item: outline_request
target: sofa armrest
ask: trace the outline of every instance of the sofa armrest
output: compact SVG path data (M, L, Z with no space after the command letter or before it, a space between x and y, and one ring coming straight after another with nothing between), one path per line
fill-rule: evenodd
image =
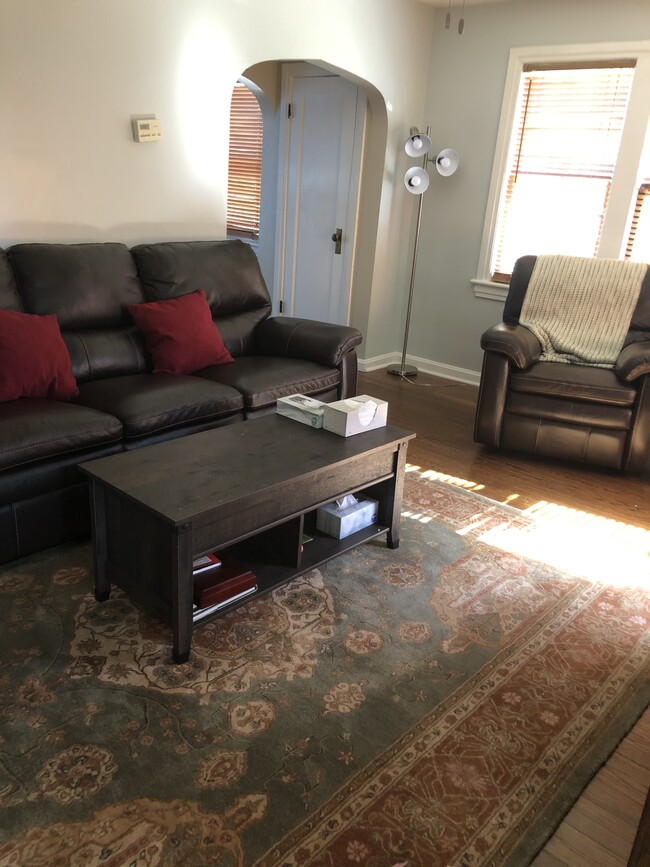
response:
M650 341L647 340L629 344L623 348L616 361L615 366L615 372L618 378L625 382L630 382L645 374L650 374Z
M271 317L260 323L255 332L255 350L257 354L303 359L331 366L339 366L344 356L362 342L362 333L356 328L311 320L288 317Z
M541 354L541 344L531 331L523 326L508 324L502 322L485 331L481 337L481 346L483 350L507 356L520 369L525 369L538 360Z

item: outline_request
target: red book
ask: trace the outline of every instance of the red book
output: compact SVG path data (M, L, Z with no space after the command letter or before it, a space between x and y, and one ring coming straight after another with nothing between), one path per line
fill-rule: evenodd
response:
M227 564L223 563L216 569L210 570L197 576L194 581L193 601L197 607L204 608L227 600L250 588L254 587L256 583L256 578L253 572L239 563L231 562Z
M210 553L198 557L193 560L193 574L195 575L206 570L212 569L222 564L220 559L215 553Z

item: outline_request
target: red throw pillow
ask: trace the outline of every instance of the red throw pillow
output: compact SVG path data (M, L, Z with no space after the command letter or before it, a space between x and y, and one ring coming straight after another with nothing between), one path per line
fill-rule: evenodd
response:
M10 311L0 311L0 402L10 401L25 397L48 398L67 401L77 396L79 392L72 370L70 356L63 340L56 315L36 315Z
M143 333L147 348L153 359L154 373L191 373L208 366L232 362L233 358L226 348L214 322L203 289L190 294L167 300L126 306L138 327Z

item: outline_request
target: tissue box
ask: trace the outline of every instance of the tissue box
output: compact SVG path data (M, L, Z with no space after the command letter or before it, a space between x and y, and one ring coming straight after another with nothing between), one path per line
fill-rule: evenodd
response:
M345 437L385 426L387 422L387 402L367 395L361 395L324 405L323 428Z
M317 509L316 525L318 530L335 538L342 539L376 522L378 513L378 501L368 498L357 500L353 505L344 505L342 509L336 501Z
M291 396L278 399L277 404L277 413L315 428L321 428L323 425L323 409L325 405L323 402L304 395L293 395Z

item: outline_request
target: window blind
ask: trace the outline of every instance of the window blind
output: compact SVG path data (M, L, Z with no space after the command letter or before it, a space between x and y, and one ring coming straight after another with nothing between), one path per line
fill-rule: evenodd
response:
M252 91L239 82L234 88L231 102L227 210L227 231L248 235L254 238L259 236L263 131L262 113L258 102Z
M634 72L634 61L617 61L607 64L524 66L521 79L491 265L491 276L494 281L508 283L515 259L522 255L552 253L590 257L596 255L621 139Z
M625 254L625 258L633 261L650 263L650 177L646 177L639 188Z

